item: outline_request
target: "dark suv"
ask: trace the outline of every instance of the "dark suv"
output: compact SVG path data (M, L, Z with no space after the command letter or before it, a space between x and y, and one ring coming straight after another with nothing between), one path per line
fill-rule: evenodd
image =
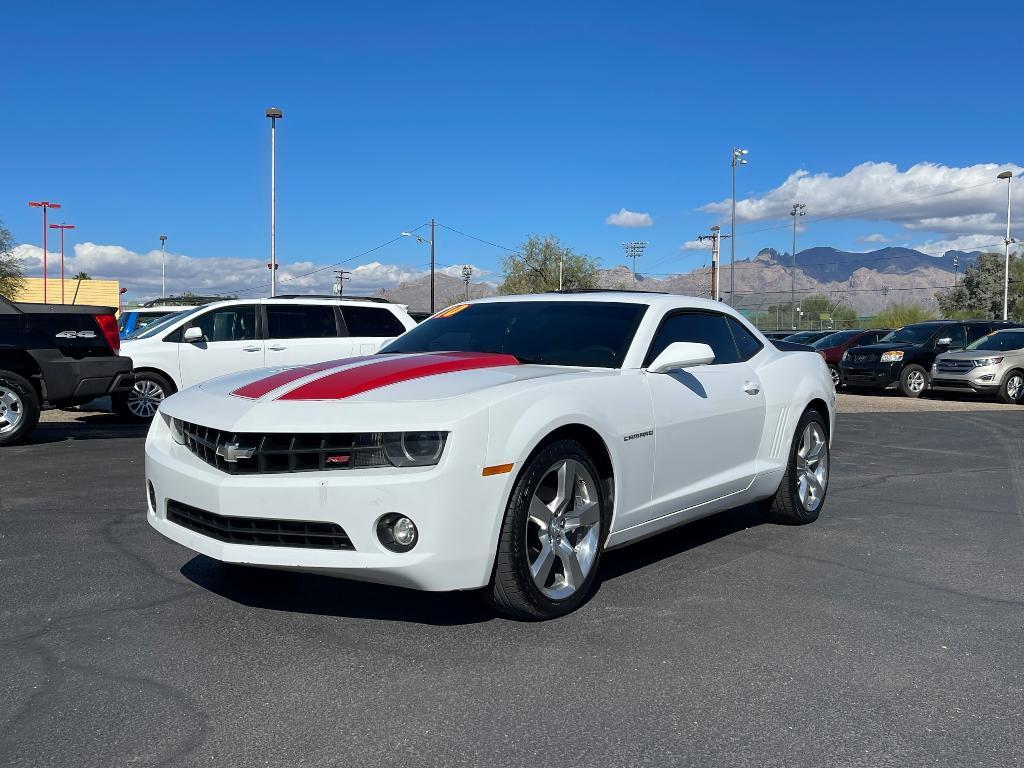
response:
M1014 323L983 320L965 321L932 321L908 325L893 332L878 343L850 348L844 354L840 363L840 376L842 384L848 387L884 389L896 386L907 397L919 397L929 386L930 369L935 358L940 353L960 349L995 330L1018 326Z

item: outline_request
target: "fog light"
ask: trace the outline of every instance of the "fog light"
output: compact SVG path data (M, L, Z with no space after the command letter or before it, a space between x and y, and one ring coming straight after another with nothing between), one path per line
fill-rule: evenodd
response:
M377 524L377 536L383 546L394 552L405 552L411 550L418 541L418 531L412 520L407 517L393 513L389 513L380 518Z
M147 483L147 489L150 511L155 513L156 509L156 498L155 489L151 481Z

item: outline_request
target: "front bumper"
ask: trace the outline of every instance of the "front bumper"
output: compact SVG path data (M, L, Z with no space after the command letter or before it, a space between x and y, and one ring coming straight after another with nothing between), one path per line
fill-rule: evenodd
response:
M208 465L172 439L158 415L146 444L146 477L153 486L155 505L149 504L147 519L152 526L166 537L194 551L224 562L310 572L431 591L471 589L485 586L490 580L500 525L515 472L483 478L477 441L450 439L440 463L434 468L378 468L255 475L228 475ZM330 522L341 526L352 542L352 551L227 543L167 520L167 499L220 515L275 520ZM420 532L416 546L407 553L392 553L377 540L376 522L387 512L410 516Z
M943 391L990 395L998 392L1001 381L999 375L993 372L993 367L979 368L963 373L939 372L932 368L931 389Z
M902 364L898 362L890 363L884 363L879 362L859 365L839 364L841 384L845 386L884 389L894 386L898 383Z

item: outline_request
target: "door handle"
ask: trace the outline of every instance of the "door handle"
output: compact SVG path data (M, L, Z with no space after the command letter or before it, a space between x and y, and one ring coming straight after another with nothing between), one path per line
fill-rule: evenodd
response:
M247 346L242 348L244 352L257 352L262 350L262 348L258 346Z
M744 392L750 395L755 395L759 394L760 390L760 385L752 381L748 381L744 383L743 388Z
M283 351L287 349L286 347L280 346L271 346L267 348L267 349L271 351Z

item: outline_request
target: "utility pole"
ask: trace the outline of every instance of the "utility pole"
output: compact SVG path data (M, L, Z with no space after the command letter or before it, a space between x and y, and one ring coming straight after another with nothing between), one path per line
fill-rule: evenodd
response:
M711 229L712 235L698 235L698 241L710 240L712 245L711 298L715 301L719 301L720 295L720 240L723 238L731 238L731 235L721 235L719 225L714 225Z
M732 150L732 156L731 160L732 168L732 186L731 227L729 236L731 240L730 285L730 297L729 304L734 306L734 300L735 254L736 199L736 169L738 165L744 165L749 163L746 157L748 150L734 147Z
M1011 197L1011 183L1013 175L1011 171L1005 171L997 175L997 179L1005 179L1007 182L1007 204L1006 233L1004 241L1005 257L1004 286L1003 319L1005 322L1008 318L1008 293L1009 271L1009 248L1011 243L1015 242L1010 235Z
M431 218L430 225L431 232L430 237L430 310L432 314L435 312L435 227L435 218Z
M340 296L344 295L343 290L344 282L351 278L347 277L352 272L348 270L335 270L336 280L335 291L339 297Z
M470 281L472 274L472 267L468 265L464 265L462 269L462 274L463 280L465 284L465 300L468 301L469 299L469 293Z
M47 211L51 208L57 209L61 208L61 204L47 201L33 202L31 201L27 204L31 207L38 207L43 209L43 252L44 272L43 276L44 298L44 303L48 303L47 286L47 277L48 273L47 266L47 232L48 228L47 221Z
M48 227L60 230L61 242L61 304L65 304L64 281L64 232L68 229L75 229L75 225L68 225L64 223L59 224L52 224Z
M646 241L631 241L622 243L626 257L633 260L632 273L634 281L636 280L636 259L644 254L645 249L650 244Z
M165 275L165 244L167 239L166 235L162 234L158 237L161 243L161 297L162 299L166 298Z
M959 259L958 255L954 254L952 261L954 268L954 288L956 288L958 284L958 273Z
M273 106L266 110L266 117L271 120L271 217L270 248L271 260L268 266L271 271L271 297L276 296L277 271L278 267L276 257L276 120L283 118L283 111Z
M796 319L795 312L795 285L796 255L797 243L796 239L797 229L797 219L805 214L806 205L799 203L794 203L790 214L793 218L793 230L792 234L793 242L792 265L791 276L791 318L795 324ZM794 323L794 331L797 327Z

